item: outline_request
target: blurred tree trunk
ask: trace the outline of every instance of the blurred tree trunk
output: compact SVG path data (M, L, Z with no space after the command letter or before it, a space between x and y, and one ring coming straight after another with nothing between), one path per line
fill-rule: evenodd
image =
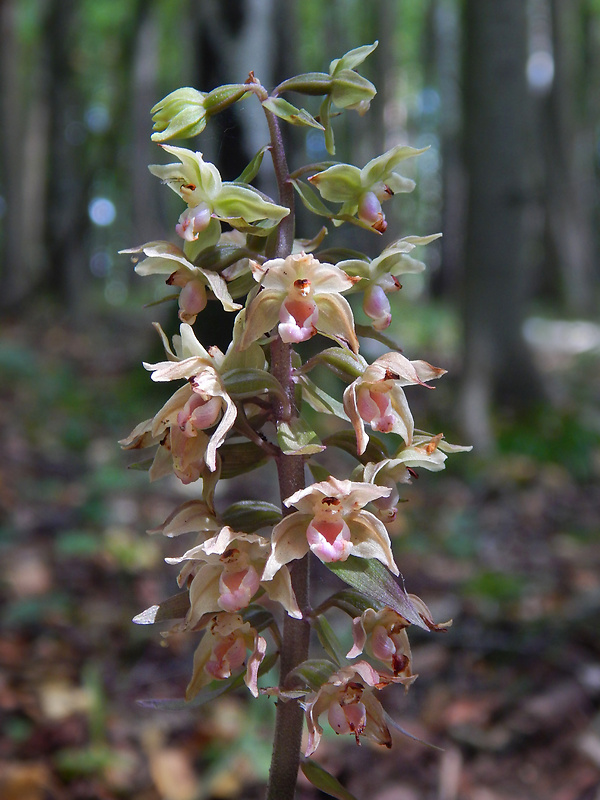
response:
M48 164L47 210L45 238L48 257L47 290L58 296L73 315L79 310L83 313L82 298L90 273L86 262L84 242L89 226L87 203L89 192L84 165L84 148L83 101L76 86L72 63L73 38L76 34L78 6L77 0L52 0L49 5L44 31L44 42L47 56L44 89L51 112L50 119L49 144L52 157Z
M465 246L464 325L464 374L462 398L463 424L468 435L481 451L492 449L491 405L495 400L522 409L539 399L540 388L521 333L524 309L524 280L527 270L523 257L523 221L527 192L527 150L528 101L525 78L526 50L526 8L522 0L466 0L465 10L464 113L464 154L468 183L468 205Z
M544 188L546 259L552 273L558 276L567 310L575 314L591 314L596 306L597 276L594 271L595 253L593 229L593 215L595 180L593 171L596 116L590 107L595 98L585 90L594 85L590 78L588 60L591 54L586 45L587 33L585 24L587 3L576 0L549 0L552 24L552 44L555 72L551 89L540 103L539 127L543 151L545 184Z
M14 309L27 299L44 268L43 237L45 206L43 200L46 182L45 162L47 153L48 105L42 89L42 78L45 66L42 58L37 58L28 70L24 66L24 58L16 27L16 3L11 0L3 0L0 4L0 104L3 122L3 145L0 157L0 170L5 208L2 241L2 290L1 308Z
M460 157L461 128L462 122L460 88L460 53L461 41L460 14L454 0L435 0L433 8L434 18L436 67L440 96L440 148L442 163L442 188L441 229L444 235L441 241L441 267L433 279L433 291L454 302L458 301L459 289L463 279L463 257L466 201L464 165Z

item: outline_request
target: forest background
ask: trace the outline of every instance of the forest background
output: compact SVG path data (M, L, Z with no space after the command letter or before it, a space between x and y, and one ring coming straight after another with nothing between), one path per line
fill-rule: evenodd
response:
M407 489L393 545L408 589L424 598L439 619L455 618L448 634L415 636L416 685L389 709L410 732L445 749L443 754L399 736L391 754L329 737L318 757L358 796L381 800L531 800L593 800L600 797L600 593L599 234L600 1L596 0L320 0L1 0L0 99L4 132L0 152L0 418L2 449L0 464L0 596L0 795L8 800L115 798L186 800L259 796L268 766L272 703L229 696L203 712L150 710L137 705L139 698L183 696L195 642L175 638L163 649L158 628L131 626L132 615L173 593L175 572L161 561L173 548L144 533L162 521L182 491L169 481L151 487L115 445L137 421L153 414L163 398L139 363L161 353L151 320L173 329L177 311L149 286L116 251L155 239L170 239L178 205L149 173L146 165L164 160L151 139L150 107L183 84L204 90L245 79L251 68L267 87L297 72L327 69L330 60L359 45L380 40L363 73L379 88L370 115L341 117L336 128L337 159L360 165L399 142L430 149L411 164L418 189L386 207L390 233L379 239L347 226L329 233L330 242L377 252L394 237L443 231L443 238L425 248L426 276L407 276L389 334L410 358L425 358L450 372L415 410L425 428L475 448L440 475L424 474ZM214 120L192 145L232 181L265 142L266 131L245 102ZM293 132L288 142L291 166L327 158L320 132ZM207 311L199 320L208 344L221 342ZM316 791L301 783L298 796L314 799ZM259 188L274 193L267 171Z

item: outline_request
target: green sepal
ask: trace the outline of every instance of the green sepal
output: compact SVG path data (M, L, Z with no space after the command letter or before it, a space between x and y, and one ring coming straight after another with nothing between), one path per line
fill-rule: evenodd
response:
M328 656L340 667L346 663L346 658L340 642L328 620L323 615L319 615L314 618L313 627L317 635L320 642Z
M290 181L299 195L302 202L309 211L318 215L332 219L336 217L336 212L326 206L315 191L306 184L297 179L291 179Z
M301 418L294 418L288 422L281 422L278 426L277 437L278 443L282 451L286 455L312 455L319 452L322 452L325 448L315 432L307 426L306 422Z
M357 456L356 441L356 436L353 430L344 430L334 433L323 440L326 447L336 447L351 455L362 463L374 462L376 463L385 459L389 458L388 454L381 442L373 436L370 436L368 445L362 456Z
M262 102L263 107L266 108L278 117L288 122L293 125L311 127L320 130L324 130L324 127L308 112L304 109L299 109L284 99L279 97L270 97Z
M285 80L274 89L273 94L278 95L285 91L294 91L303 94L314 96L328 94L331 88L331 75L320 72L310 72L301 74Z
M246 442L237 442L233 443L227 442L219 448L222 465L221 474L221 478L226 479L234 477L249 472L262 466L268 461L268 457L263 449L253 442Z
M378 39L372 45L363 45L352 49L339 58L331 61L329 69L331 75L335 75L342 70L350 69L354 69L362 63L378 46Z
M328 772L320 765L308 758L302 758L300 762L300 766L304 775L311 784L321 792L338 800L357 800L357 798L350 792L332 775Z
M253 533L261 528L276 525L282 518L281 510L276 506L268 502L256 500L245 500L231 504L221 516L224 523L237 531L242 531L248 533Z
M234 182L239 183L248 184L252 182L258 173L262 163L265 153L272 148L270 145L264 145L256 154L249 163L240 175Z
M178 619L185 617L190 607L189 593L185 591L172 596L164 600L159 604L151 606L135 616L132 620L133 624L144 625L153 624L167 620Z
M338 108L347 109L354 109L362 103L368 104L373 99L377 92L376 88L372 82L352 70L344 69L337 73L332 81L332 87L330 95L332 101Z
M326 566L344 582L357 589L367 597L371 598L394 610L410 623L426 630L431 629L410 599L403 586L400 586L390 572L376 559L363 559L350 555L346 561L326 563Z
M197 708L207 704L218 697L242 686L244 682L244 670L239 674L231 677L224 681L213 681L209 686L214 688L207 687L199 692L192 700L188 701L181 699L146 699L138 700L137 704L142 707L156 710L177 711L193 708ZM278 658L278 653L271 653L266 655L261 664L258 671L259 677L272 669Z
M208 249L213 247L218 243L221 233L221 224L217 218L211 217L209 224L204 230L200 232L195 240L191 242L185 241L183 245L183 251L186 258L193 264L198 265L197 261L201 253Z
M331 98L328 96L323 99L320 107L319 118L325 129L325 143L327 152L331 155L335 155L335 142L333 130L331 123Z

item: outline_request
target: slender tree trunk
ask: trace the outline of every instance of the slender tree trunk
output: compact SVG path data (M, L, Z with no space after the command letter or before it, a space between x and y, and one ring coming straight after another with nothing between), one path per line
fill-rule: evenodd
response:
M520 0L467 0L465 8L465 42L464 87L465 94L464 153L468 179L468 213L465 248L464 327L464 373L462 412L465 429L472 440L483 451L492 447L491 405L494 400L509 402L513 407L524 408L538 399L540 390L521 332L525 306L524 281L527 268L523 258L523 222L527 191L526 143L529 107L525 81L526 39L525 4Z
M552 37L555 72L552 89L540 104L539 128L544 158L545 185L543 194L546 217L547 260L556 262L562 292L568 311L577 314L592 314L595 308L596 284L593 226L595 121L586 108L589 101L583 88L587 79L584 54L583 5L576 0L550 0L553 33Z

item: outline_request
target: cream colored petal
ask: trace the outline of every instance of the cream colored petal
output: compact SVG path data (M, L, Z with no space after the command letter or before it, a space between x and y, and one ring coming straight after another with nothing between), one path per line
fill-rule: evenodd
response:
M191 500L183 504L170 514L161 525L148 531L148 533L160 533L168 537L178 536L184 533L197 531L208 535L219 529L219 523L207 504L199 500Z
M144 366L147 370L152 372L152 380L156 382L163 382L175 380L187 379L196 375L208 366L212 364L210 358L206 359L195 356L177 362L169 361L160 362L153 364L144 362Z
M350 420L354 429L357 440L357 451L358 455L362 455L365 451L369 441L369 435L366 433L364 421L360 415L357 404L357 391L362 382L362 379L357 379L344 390L343 401L344 409Z
M185 691L185 699L188 701L192 700L199 692L203 688L212 681L212 677L205 671L205 667L210 659L214 642L212 637L206 632L202 638L194 654L192 676Z
M224 526L216 536L205 542L202 546L204 551L207 555L216 554L221 555L230 547L231 543L235 541L246 545L248 549L252 549L256 551L254 558L260 558L270 545L270 541L264 537L257 534L249 534L236 531L228 526Z
M390 539L384 524L376 517L368 511L359 511L351 518L346 518L351 532L351 540L353 544L352 555L368 559L375 558L385 565L395 575L399 575L399 570L394 560Z
M263 637L256 635L256 642L253 651L248 659L244 682L255 698L258 697L258 671L267 650L267 642Z
M234 424L237 416L237 409L232 399L225 393L225 409L221 419L217 427L211 437L206 449L205 461L211 473L216 470L216 451L225 441L227 434Z
M403 438L407 445L411 445L414 426L414 421L404 392L399 385L394 384L389 393L392 406L396 416L392 430L395 433L399 435Z
M263 334L271 330L278 322L281 305L285 297L281 292L270 289L263 289L250 303L246 310L245 327L240 340L239 349L244 350L253 342L260 338Z
M157 443L156 437L152 436L153 419L149 419L138 424L126 438L119 440L119 444L122 448L127 450L132 449L143 449Z
M347 300L340 295L334 293L330 294L319 294L315 298L319 312L317 330L339 342L347 344L354 353L358 353L359 344L355 331L352 310Z
M272 580L282 566L294 560L302 558L309 550L306 531L311 516L294 512L286 517L274 527L272 535L272 550L261 577L261 582Z
M167 401L154 417L152 431L155 436L159 436L161 431L175 422L178 413L192 395L192 390L188 383L178 389Z
M272 580L268 581L261 581L261 585L265 590L268 596L273 600L280 603L291 617L298 619L302 619L302 614L298 606L296 598L292 588L291 580L288 568L284 566L277 571Z
M207 564L202 566L193 579L189 588L190 608L186 617L185 628L192 628L196 625L204 614L219 611L218 599L220 595L219 580L222 570L222 565Z

